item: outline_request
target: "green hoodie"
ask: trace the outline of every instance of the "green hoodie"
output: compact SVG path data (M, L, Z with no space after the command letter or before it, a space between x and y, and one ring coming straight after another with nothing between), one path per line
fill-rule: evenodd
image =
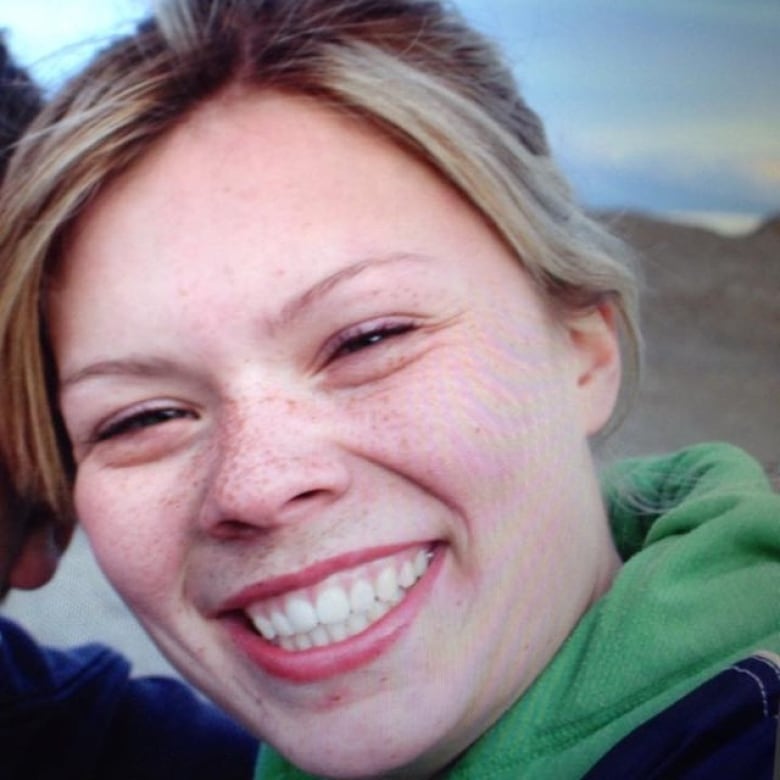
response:
M780 496L773 492L759 465L741 451L728 445L706 443L667 457L627 460L610 469L603 480L615 543L625 563L609 591L586 614L539 678L500 720L462 755L445 775L450 780L516 780L521 777L556 780L579 778L621 738L735 661L761 649L780 653ZM254 780L304 780L313 777L293 767L267 746L261 752Z

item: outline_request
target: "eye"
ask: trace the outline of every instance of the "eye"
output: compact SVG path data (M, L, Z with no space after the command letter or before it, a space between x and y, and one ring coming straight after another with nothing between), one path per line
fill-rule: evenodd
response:
M182 408L163 407L143 410L111 421L99 428L94 437L94 442L101 442L147 428L163 424L172 420L184 418L197 419L196 413L190 410Z
M412 331L416 329L415 325L408 322L402 323L391 323L371 324L350 330L340 336L330 356L331 361L375 346L385 341Z

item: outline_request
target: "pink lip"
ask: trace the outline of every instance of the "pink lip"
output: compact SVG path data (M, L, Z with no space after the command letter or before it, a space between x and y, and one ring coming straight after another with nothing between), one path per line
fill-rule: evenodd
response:
M352 671L371 662L388 650L410 626L426 600L445 560L438 545L434 550L434 557L427 571L401 603L362 633L326 647L294 652L287 651L265 640L250 627L245 617L237 612L253 601L287 590L313 584L334 571L389 555L400 548L385 548L379 554L375 549L371 555L341 556L306 569L298 574L279 578L245 590L226 603L222 616L232 640L251 661L272 676L296 683L311 683ZM279 587L283 581L286 587Z
M226 600L215 612L219 613L230 612L246 609L252 603L263 600L294 590L314 585L334 573L345 570L383 558L413 547L426 546L424 542L414 544L390 545L342 554L316 563L294 573L279 576L248 587Z

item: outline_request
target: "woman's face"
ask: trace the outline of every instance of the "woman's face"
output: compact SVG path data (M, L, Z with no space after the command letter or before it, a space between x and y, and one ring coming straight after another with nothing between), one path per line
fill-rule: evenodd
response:
M556 325L520 266L479 216L430 170L377 134L302 99L271 94L243 95L208 103L101 194L82 216L68 246L49 311L60 378L61 404L78 464L75 498L78 513L107 575L170 659L190 679L303 767L329 776L366 776L398 768L403 777L426 774L447 763L483 732L538 675L590 603L607 586L615 565L586 442L611 411L618 377L614 337L603 311Z

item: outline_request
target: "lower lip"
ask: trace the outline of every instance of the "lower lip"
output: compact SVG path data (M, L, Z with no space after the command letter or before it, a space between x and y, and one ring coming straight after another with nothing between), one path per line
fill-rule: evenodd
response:
M363 632L345 640L325 647L302 651L287 651L267 641L247 626L243 619L229 619L227 623L231 638L241 651L255 664L274 677L297 683L311 683L349 672L368 664L386 652L409 628L423 605L443 565L444 555L437 549L427 571L409 592L403 601Z

